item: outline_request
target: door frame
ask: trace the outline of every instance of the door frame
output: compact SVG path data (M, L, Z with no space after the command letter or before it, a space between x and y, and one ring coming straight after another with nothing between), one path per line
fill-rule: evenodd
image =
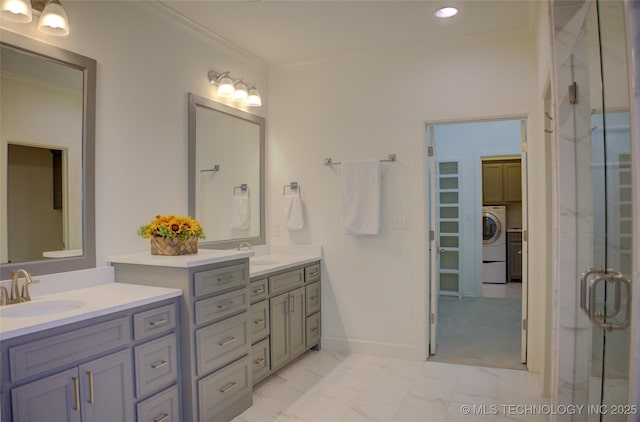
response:
M432 299L432 281L433 271L430 267L432 248L437 248L437 239L429 240L429 233L432 229L437 233L432 223L431 215L434 215L437 200L433 204L430 197L431 176L429 169L429 160L437 164L437 145L436 140L432 138L431 128L439 125L488 122L508 120L517 120L524 121L525 128L521 132L521 160L526 151L526 144L531 128L530 122L532 118L529 112L525 114L476 117L429 121L424 121L425 134L423 140L424 149L423 172L426 178L424 193L426 232L426 244L430 257L425 259L426 273L426 310L425 314L427 331L422 349L426 351L426 359L430 357L432 330L437 333L438 314L436 313L431 323L430 316L432 312L437 312L437 304L433 310ZM528 296L526 292L526 281L528 277L528 243L523 240L523 292L522 301L523 315L526 315L528 307ZM498 150L476 154L474 159L481 162L482 157L515 157L513 153L508 153ZM529 346L528 339L528 330L523 330L521 338L523 347L521 351L521 359L525 364ZM523 229L528 230L526 219L529 211L524 208L529 206L525 196L529 193L523 188ZM478 169L480 176L476 175L476 192L481 192L482 186L481 175L482 171L480 165ZM477 217L481 219L482 205L482 199L480 195L476 200ZM528 176L526 166L522 166L521 175L523 186L527 185ZM428 156L428 148L432 143L434 147L433 157ZM480 247L475 260L477 267L479 259L481 263L481 251ZM480 293L482 288L482 280L480 276ZM476 283L476 295L478 291L477 276ZM482 269L476 267L476 274Z

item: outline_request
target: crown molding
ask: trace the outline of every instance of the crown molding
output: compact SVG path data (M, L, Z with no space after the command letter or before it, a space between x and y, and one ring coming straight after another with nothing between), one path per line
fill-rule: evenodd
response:
M145 11L149 12L157 16L181 30L188 32L200 39L212 45L250 65L256 66L262 70L268 70L270 65L268 62L211 30L189 18L181 14L174 9L158 0L142 1L128 2Z

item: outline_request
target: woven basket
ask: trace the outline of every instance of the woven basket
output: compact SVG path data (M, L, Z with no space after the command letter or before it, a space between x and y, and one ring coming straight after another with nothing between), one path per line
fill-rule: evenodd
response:
M176 238L154 237L150 237L151 245L151 255L168 255L172 256L179 255L194 254L198 252L198 238L194 236L181 241Z

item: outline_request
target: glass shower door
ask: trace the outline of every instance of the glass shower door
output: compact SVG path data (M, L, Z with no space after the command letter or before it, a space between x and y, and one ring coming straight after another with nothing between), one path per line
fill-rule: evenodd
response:
M573 331L573 342L560 343L560 353L568 363L573 358L571 374L559 373L562 380L568 383L558 395L560 404L587 405L573 420L604 421L625 421L628 414L620 414L627 402L629 363L632 221L631 196L631 141L629 125L629 94L626 59L627 54L622 0L595 1L557 2L553 5L558 99L559 161L560 192L570 192L573 198L560 197L561 223L566 228L575 227L575 254L560 251L560 262L567 262L562 256L575 259L575 283L573 291L577 298L571 299L581 311L559 308L560 328ZM560 293L567 300L573 288L565 284ZM564 235L569 237L573 234L568 231ZM572 280L559 280L561 284Z

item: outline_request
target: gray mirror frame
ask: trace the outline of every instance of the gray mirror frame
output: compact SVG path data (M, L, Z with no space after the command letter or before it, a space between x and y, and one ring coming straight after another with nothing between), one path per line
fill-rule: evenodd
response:
M196 200L196 107L203 107L258 124L260 129L260 235L256 237L214 241L200 241L199 246L206 249L229 249L236 248L242 242L248 242L254 245L266 244L265 195L265 134L266 120L262 117L251 114L225 105L189 92L188 97L188 211L190 216L195 218Z
M82 238L83 252L82 256L4 264L0 264L0 280L9 279L13 270L24 268L33 275L39 275L95 268L96 264L95 221L95 132L96 110L96 86L97 64L96 60L4 30L0 30L0 46L10 48L28 54L36 55L82 71L84 80L82 151L82 199L83 231Z

